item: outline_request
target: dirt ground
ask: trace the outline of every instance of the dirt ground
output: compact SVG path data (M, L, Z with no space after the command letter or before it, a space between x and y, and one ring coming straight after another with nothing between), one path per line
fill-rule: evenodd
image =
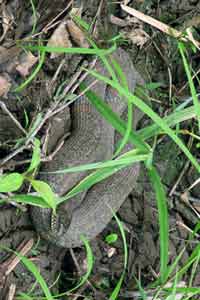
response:
M0 88L1 101L0 114L0 164L13 150L17 139L22 137L20 129L16 125L11 117L5 110L2 103L5 103L7 108L20 123L25 127L27 119L32 120L41 112L46 111L51 103L51 98L57 86L66 78L70 79L77 70L83 58L79 55L62 55L51 59L50 54L46 56L43 67L31 83L17 97L13 90L24 81L24 71L26 78L32 68L25 70L23 65L25 53L16 46L16 41L24 39L32 31L33 21L31 5L29 1L17 0L4 1L0 2L1 12L1 20L0 33L1 38L0 55L0 86L2 80L6 89L3 93ZM153 109L163 117L172 111L174 104L181 104L190 94L186 77L175 40L162 33L150 26L140 22L130 22L130 17L116 4L110 3L113 1L84 0L82 17L90 23L96 15L97 20L96 41L99 45L106 46L111 37L115 36L120 32L127 36L120 41L120 45L129 52L138 70L147 82L157 82L161 83L160 87L151 93ZM120 293L122 299L129 298L134 300L134 291L137 287L136 277L140 279L142 285L146 286L155 280L158 276L160 266L158 212L154 193L144 168L142 166L137 186L125 201L118 214L123 223L127 238L129 254L128 259L128 266L123 287ZM85 248L78 248L73 250L61 249L47 242L40 239L37 235L30 219L28 207L11 204L1 204L0 219L0 245L19 252L24 246L28 248L32 238L36 241L28 252L28 257L39 266L42 275L55 294L63 292L73 287L76 281L85 271ZM184 265L198 241L197 237L191 243L187 242L190 234L198 220L198 214L200 207L198 186L190 193L188 202L184 202L181 195L197 176L193 169L179 149L170 139L164 136L158 136L154 159L160 174L168 196L170 235L170 263L172 263L185 246L186 248L179 262L179 266ZM111 292L123 270L124 258L123 244L116 221L112 220L105 230L91 243L95 260L95 264L89 282L77 293L87 295L92 295L94 299L101 299ZM199 19L200 1L190 0L173 1L136 0L129 2L129 6L139 10L179 30L184 30L187 26L192 26L196 29L195 34L197 39L200 32ZM16 293L24 292L28 293L36 281L23 265L19 264L8 272L13 256L8 250L0 248L0 299L5 300L12 283L16 286ZM65 10L68 1L61 1L37 0L35 4L37 12L36 33L43 30L42 39L49 40L56 26L48 26L57 15L57 22L69 16L70 8ZM30 158L29 148L8 160L0 169L4 172L16 170L23 171L24 164L15 163ZM195 72L199 70L199 57L198 52L190 55L192 66ZM119 237L113 245L109 245L104 241L107 234L117 232ZM199 153L195 143L185 134L185 143L190 145L199 160ZM191 121L182 123L181 128L190 130L195 129L195 122ZM129 24L124 27L111 20L111 14ZM200 274L199 267L192 285L200 287ZM140 122L138 129L151 122L145 117ZM52 79L63 60L62 70L53 82ZM41 138L44 134L48 124L45 124L37 135ZM36 286L33 295L41 295L41 290ZM58 141L60 132L58 136L52 135Z

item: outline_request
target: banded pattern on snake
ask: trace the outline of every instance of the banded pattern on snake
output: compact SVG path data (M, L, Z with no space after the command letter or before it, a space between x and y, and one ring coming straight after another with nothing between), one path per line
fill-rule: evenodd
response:
M80 246L82 242L79 236L83 235L89 240L95 237L104 229L111 219L113 215L109 205L116 213L135 185L139 172L139 163L134 165L124 168L108 178L90 188L87 192L79 194L65 204L62 204L58 211L58 224L52 229L51 210L32 206L31 211L32 218L36 228L43 237L60 246L68 248ZM71 110L72 122L72 133L53 161L43 166L43 171L54 171L59 169L88 163L104 161L112 158L115 148L116 143L120 137L113 128L100 114L84 95L79 100L74 103ZM52 174L43 174L39 178L49 183L53 189L57 194L62 195L66 193L88 174L86 171L81 173L65 174L56 175ZM97 94L109 104L116 113L126 118L126 103L113 89L109 87L103 82L98 82L93 90ZM133 92L137 81L141 82L141 78L135 69L129 56L121 47L113 55L125 73L130 91ZM141 113L136 109L134 109L134 120L133 128L135 128L138 122L141 117ZM101 64L97 64L96 70L106 75L105 69ZM129 143L124 148L123 152L130 150L133 147ZM94 78L90 77L86 81L87 86Z

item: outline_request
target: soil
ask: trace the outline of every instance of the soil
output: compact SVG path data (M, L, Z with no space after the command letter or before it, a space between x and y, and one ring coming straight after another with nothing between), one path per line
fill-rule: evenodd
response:
M72 56L62 55L52 60L48 54L45 60L44 65L34 80L16 97L14 89L25 80L16 69L22 54L15 45L15 41L25 38L31 31L33 22L31 6L29 1L16 0L1 1L1 19L5 21L4 17L5 12L12 17L10 26L1 42L0 53L0 75L6 77L11 85L9 92L1 95L0 101L5 104L10 113L26 128L27 119L33 123L39 113L45 113L52 104L52 98L58 86L65 78L69 80L78 69L83 59L80 55ZM146 286L155 280L159 274L160 265L158 211L154 193L144 167L142 166L137 186L125 201L118 214L124 225L129 250L128 265L124 285L121 291L121 299L133 298L133 292L137 287L136 278L140 278L142 286ZM28 212L28 207L11 204L1 204L0 221L0 245L16 251L33 238L35 242L34 247L26 254L39 268L43 277L55 295L64 292L74 286L75 282L86 270L85 248L80 248L72 250L58 248L45 241L39 239L31 222ZM154 162L161 176L168 198L170 237L170 263L173 263L185 246L185 250L179 262L179 267L184 265L198 241L196 237L189 243L190 233L198 221L198 215L195 210L199 211L199 189L197 185L188 197L196 202L185 201L181 195L192 182L198 177L194 170L186 161L184 156L176 145L168 137L158 136L154 158ZM138 70L143 76L147 82L157 82L162 83L157 90L151 92L152 102L153 109L162 116L172 111L174 103L181 104L190 94L188 87L183 88L187 81L175 40L142 23L142 28L151 38L141 47L128 40L121 40L121 46L129 52ZM116 221L112 220L107 227L95 240L91 241L91 245L95 259L95 264L89 282L78 292L87 295L93 295L93 299L100 299L109 295L122 273L124 261L124 253L122 240ZM198 37L200 28L197 16L200 9L200 1L191 0L173 1L136 0L129 1L129 5L180 30L192 24L196 30L194 34ZM100 45L108 45L108 39L121 31L121 27L111 24L109 17L111 13L120 18L126 20L128 15L123 12L117 4L111 5L111 1L84 0L83 13L83 18L89 22L97 15L97 31L95 36L96 42ZM12 255L7 249L0 248L0 299L6 299L11 284L16 285L16 296L23 292L30 292L37 298L42 292L31 273L20 262L9 275L6 274L8 258ZM23 138L23 133L1 105L0 110L0 163L14 151L16 142ZM68 1L59 1L39 0L35 3L37 11L37 21L36 32L40 31L60 13L58 21L68 16L70 10L63 11ZM22 172L27 165L16 163L31 158L31 152L28 146L1 167L2 172L17 170ZM57 143L67 128L61 124L58 130L50 132L48 154L53 151L53 144ZM199 70L199 54L191 52L190 58L194 71ZM107 234L117 232L119 238L113 245L109 245L104 241ZM195 143L191 144L190 138L186 135L183 140L190 145L198 159L198 149ZM64 66L53 84L51 80L64 57ZM38 137L43 139L50 123L46 122L38 133ZM184 129L195 129L196 124L191 120L180 125ZM43 33L42 38L47 41L55 28L49 28ZM200 287L199 265L192 285ZM169 193L184 169L184 173L172 196ZM145 116L139 125L139 129L151 122ZM182 279L187 282L190 272ZM67 117L68 129L71 121ZM171 90L172 98L169 92L169 81ZM5 30L2 24L1 33ZM63 119L62 112L58 117ZM74 1L76 6L80 1Z

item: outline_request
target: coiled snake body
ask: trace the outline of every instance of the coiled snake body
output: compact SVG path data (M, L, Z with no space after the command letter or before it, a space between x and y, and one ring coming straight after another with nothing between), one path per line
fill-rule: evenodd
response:
M31 211L32 218L36 228L43 237L58 245L69 248L80 246L82 242L79 236L83 235L90 240L100 233L112 218L113 214L109 205L115 213L122 204L135 185L139 170L139 164L134 165L123 169L106 179L95 185L86 192L79 194L61 206L58 210L58 221L64 215L64 223L62 218L62 225L58 223L56 228L52 232L51 221L51 210L32 206ZM44 166L43 170L48 171L54 171L63 168L94 162L104 161L112 158L116 142L119 138L112 126L106 121L89 101L84 96L73 104L72 111L72 133L53 161ZM58 175L48 174L43 174L40 178L49 183L57 194L62 195L68 191L87 175L87 172L83 173L63 174ZM123 101L117 93L103 82L98 82L94 88L94 92L99 95L111 106L114 111L121 115L125 114L126 106L126 101ZM139 76L128 54L123 49L118 49L113 56L124 71L130 91L133 92ZM141 116L138 110L134 110L134 123L134 128ZM131 145L127 144L122 152L127 151L131 149ZM105 69L99 65L96 70L105 73ZM89 78L87 84L95 78Z

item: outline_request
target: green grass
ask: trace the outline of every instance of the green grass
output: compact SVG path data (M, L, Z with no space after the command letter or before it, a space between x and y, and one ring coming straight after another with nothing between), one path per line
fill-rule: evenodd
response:
M31 33L32 36L34 34L36 30L37 20L37 13L36 8L34 3L35 1L34 0L30 0L32 10L33 14L33 25Z

